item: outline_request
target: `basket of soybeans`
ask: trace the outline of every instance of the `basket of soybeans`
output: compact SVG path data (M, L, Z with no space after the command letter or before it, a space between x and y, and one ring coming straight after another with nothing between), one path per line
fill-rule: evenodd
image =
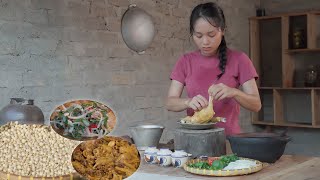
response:
M77 145L81 143L80 141L76 141L64 138L55 132L50 126L40 125L33 125L19 124L16 122L11 122L0 127L0 179L10 180L39 179L77 179L81 177L73 168L71 161L71 156L74 149Z

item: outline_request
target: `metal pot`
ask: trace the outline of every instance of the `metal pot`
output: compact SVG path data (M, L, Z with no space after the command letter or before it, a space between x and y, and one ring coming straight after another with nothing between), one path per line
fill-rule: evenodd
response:
M139 54L143 54L144 52L152 42L155 34L155 29L154 24L152 20L152 17L146 12L142 9L135 6L137 5L130 5L128 9L124 14L121 21L121 31L123 39L127 46L131 49L139 53Z
M266 133L241 133L243 134L231 135L226 138L229 140L231 147L233 153L235 153L240 157L244 157L258 160L263 162L272 163L276 162L283 154L285 149L286 145L291 139L290 137L284 134Z
M133 126L129 127L130 129L131 134L133 138L133 140L136 145L138 150L144 150L149 147L157 147L159 143L160 139L164 129L164 126L158 125L136 125L138 126Z
M44 117L43 113L40 108L34 105L34 100L31 99L27 100L23 98L11 98L10 104L4 107L0 112L0 125L2 125L12 121L18 121L19 123L28 124L44 124Z

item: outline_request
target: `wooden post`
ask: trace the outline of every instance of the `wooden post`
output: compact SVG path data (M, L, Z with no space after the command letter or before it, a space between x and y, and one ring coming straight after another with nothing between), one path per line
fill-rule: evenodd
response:
M308 13L307 16L307 43L308 49L315 49L316 47L317 36L316 33L316 18L315 16L317 15L310 13Z
M312 126L320 126L320 111L319 113L320 104L319 99L320 101L319 95L319 91L318 91L314 89L312 89L311 93L312 109Z
M260 62L260 35L259 24L259 20L257 19L249 19L250 27L250 36L249 34L250 42L250 57L252 61L259 76L259 77L261 77ZM252 111L251 116L251 122L254 123L260 120L259 117L259 113L253 113ZM260 85L260 78L257 80L257 84L259 88Z
M282 39L282 67L283 87L292 87L293 85L293 78L295 66L293 61L290 59L290 55L286 52L289 48L288 42L289 26L289 17L287 16L283 16L282 19L282 35L281 33Z
M283 125L285 122L283 112L283 101L281 96L278 90L274 89L273 92L273 96L274 100L273 98L274 108L274 121L275 125Z
M260 35L259 24L259 20L257 19L251 19L249 20L250 26L250 37L249 35L250 41L250 58L252 61L259 76L261 75L260 66ZM260 80L257 81L258 86L260 86Z

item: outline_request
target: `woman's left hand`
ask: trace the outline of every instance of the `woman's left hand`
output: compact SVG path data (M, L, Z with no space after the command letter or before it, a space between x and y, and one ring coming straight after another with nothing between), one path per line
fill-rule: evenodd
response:
M236 94L236 90L238 89L228 87L228 86L222 83L218 83L220 84L214 84L209 87L208 91L209 95L210 95L216 100L221 100L227 98L233 98Z

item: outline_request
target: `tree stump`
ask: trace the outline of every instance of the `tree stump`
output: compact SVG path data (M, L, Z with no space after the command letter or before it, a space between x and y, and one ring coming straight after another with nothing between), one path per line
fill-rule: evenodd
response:
M191 153L193 157L206 156L218 156L225 155L226 153L226 140L224 128L218 128L203 130L192 130L180 128L177 128L174 133L174 146L175 150L184 150L188 153Z

